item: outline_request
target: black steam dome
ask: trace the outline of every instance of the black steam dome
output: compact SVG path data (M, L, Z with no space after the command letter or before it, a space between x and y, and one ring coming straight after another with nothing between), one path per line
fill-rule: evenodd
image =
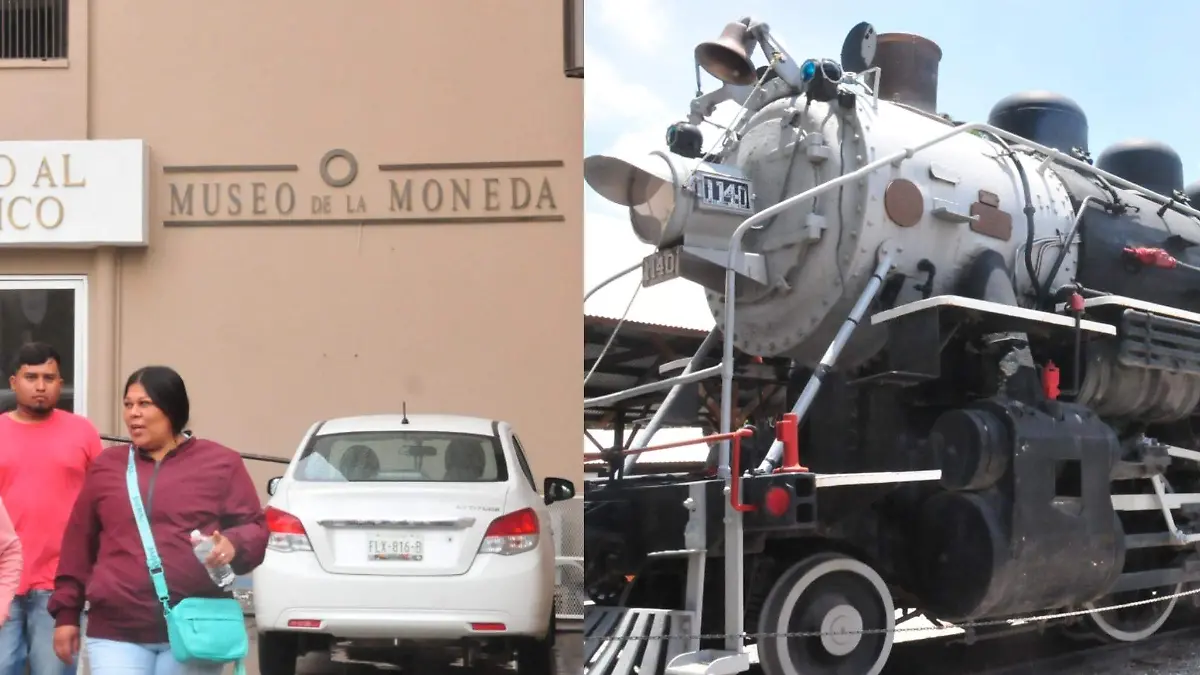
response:
M1184 191L1185 195L1188 197L1193 208L1200 208L1200 180L1197 180L1186 187Z
M1157 141L1145 139L1132 139L1119 142L1105 149L1096 161L1096 167L1144 187L1161 195L1170 197L1174 191L1183 191L1183 169L1181 157L1169 146Z
M996 103L988 117L989 124L1032 141L1069 154L1075 149L1088 153L1088 122L1084 112L1071 98L1049 91L1027 91L1013 94Z

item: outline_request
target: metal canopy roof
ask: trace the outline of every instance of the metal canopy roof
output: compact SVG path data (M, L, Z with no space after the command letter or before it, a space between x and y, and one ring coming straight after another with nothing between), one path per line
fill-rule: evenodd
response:
M658 372L662 365L682 359L684 364L699 349L708 331L625 320L608 350L585 386L584 398L595 398L678 375L683 369L682 363L663 375ZM735 353L735 383L738 393L735 401L734 427L740 426L743 419L760 406L763 398L783 395L783 383L790 362L786 359L765 359L760 363L744 354ZM720 378L712 377L699 382L679 398L671 426L719 427ZM607 428L647 421L658 408L668 390L660 390L605 406L584 410L585 428ZM584 315L584 377L591 370L617 326L620 319ZM719 365L720 343L699 368Z

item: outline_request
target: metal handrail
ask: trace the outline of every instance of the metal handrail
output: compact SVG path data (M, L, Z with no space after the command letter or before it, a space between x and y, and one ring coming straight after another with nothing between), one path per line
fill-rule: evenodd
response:
M242 453L237 453L245 460L251 460L288 465L291 460L272 456L262 455L251 453ZM124 437L101 434L100 437L102 441L123 444L128 444L132 443L131 439Z
M730 491L730 504L733 509L740 512L754 511L756 507L742 504L740 500L740 453L742 439L751 437L755 433L752 428L744 427L735 431L715 434L639 448L599 452L584 452L584 462L623 456L636 456L644 453L664 450L710 442L731 442L733 449L731 475L737 479L731 482Z
M641 432L636 435L631 445L632 448L642 448L646 446L660 427L667 416L675 401L682 392L685 385L677 384L670 389L663 399L649 422ZM720 337L720 329L715 324L679 375L688 375L693 373L715 344ZM624 472L629 473L640 459L640 455L631 455L625 458L624 467Z

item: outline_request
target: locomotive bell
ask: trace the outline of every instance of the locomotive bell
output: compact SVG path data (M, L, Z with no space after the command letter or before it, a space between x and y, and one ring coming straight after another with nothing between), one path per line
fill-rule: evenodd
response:
M740 22L728 23L718 39L703 42L695 48L695 60L704 70L717 79L727 84L738 85L753 85L756 81L756 73L754 65L749 56L753 49L755 39L749 33L747 26Z

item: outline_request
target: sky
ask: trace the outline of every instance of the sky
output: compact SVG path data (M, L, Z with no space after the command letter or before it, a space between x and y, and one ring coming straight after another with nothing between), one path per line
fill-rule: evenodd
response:
M858 21L870 21L879 32L917 33L938 43L944 53L939 68L938 109L961 121L984 121L995 102L1011 93L1045 88L1073 98L1088 116L1092 157L1114 142L1139 136L1169 143L1183 158L1185 182L1200 180L1200 89L1193 64L1200 58L1193 27L1200 24L1200 1L1158 0L1131 5L1127 0L1012 0L952 3L947 0L912 0L903 3L874 0L828 4L787 0L587 0L585 24L585 155L642 153L664 148L666 126L684 119L696 89L692 49L701 41L717 38L726 24L747 15L767 22L797 59L823 57L838 60L845 35ZM624 210L585 187L585 289L591 289L604 278L648 256L652 249L634 238ZM628 319L706 329L714 325L701 288L680 279L639 291ZM583 308L586 314L620 317L639 283L641 274L636 272L598 292ZM734 111L728 103L718 110L717 121L727 121ZM705 73L702 80L705 93L721 85ZM706 147L720 130L705 124ZM755 52L756 65L764 64L761 53Z

